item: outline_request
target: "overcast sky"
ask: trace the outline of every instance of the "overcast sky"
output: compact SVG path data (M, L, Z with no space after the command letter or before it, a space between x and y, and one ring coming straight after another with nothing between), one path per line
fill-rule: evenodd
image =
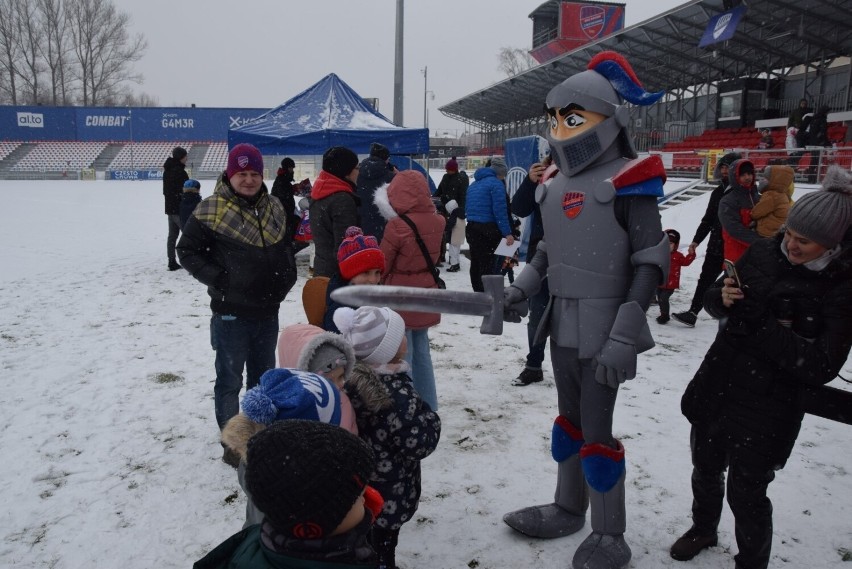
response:
M142 33L148 41L148 50L134 68L144 76L144 83L134 89L155 96L161 106L238 107L274 108L333 71L363 97L378 97L380 112L392 120L394 88L394 44L396 0L144 0L112 0L118 9L130 14L132 33ZM543 2L538 0L409 0L404 7L404 126L423 127L425 90L435 94L427 100L429 131L462 129L463 125L442 115L437 108L502 79L497 55L501 47L531 48L532 22L527 16ZM626 0L626 26L634 25L684 3L680 0ZM428 67L427 84L424 88L423 67Z

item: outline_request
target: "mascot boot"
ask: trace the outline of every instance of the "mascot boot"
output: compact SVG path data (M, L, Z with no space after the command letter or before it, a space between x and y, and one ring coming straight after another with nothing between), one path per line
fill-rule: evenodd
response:
M585 515L589 502L588 492L581 461L580 452L584 442L581 431L572 425L565 417L559 416L554 423L551 449L553 457L558 463L558 477L554 503L532 506L505 514L503 519L506 524L523 534L531 537L551 539L570 535L580 530L585 524Z
M632 553L623 536L626 526L626 518L624 484L625 476L624 447L616 439L617 449L601 444L585 444L580 452L582 465L590 490L591 519L592 533L584 540L575 553L572 564L573 569L624 569L631 559Z

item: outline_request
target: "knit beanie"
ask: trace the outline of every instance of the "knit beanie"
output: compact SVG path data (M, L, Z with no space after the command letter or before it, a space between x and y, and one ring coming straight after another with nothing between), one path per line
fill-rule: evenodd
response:
M385 146L377 142L371 143L370 152L370 156L376 157L382 160L386 160L390 158L390 153L389 149Z
M247 488L256 506L265 513L265 520L283 534L304 540L328 537L342 522L365 488L374 468L373 456L367 444L354 435L341 428L313 421L297 420L278 421L249 439L245 478Z
M260 151L253 145L246 143L240 143L233 147L229 153L226 170L226 175L230 178L235 174L242 171L254 171L263 174L263 160Z
M721 179L721 168L724 166L730 167L733 162L742 158L741 154L734 152L729 152L724 155L718 159L717 163L714 169L714 179Z
M347 282L357 275L372 269L385 270L385 256L379 247L375 237L364 235L361 229L356 226L351 226L347 230L339 248L337 256L340 275Z
M680 234L677 230L671 229L666 229L665 232L667 234L669 241L677 246L680 242Z
M505 161L502 157L496 157L491 160L491 167L495 172L497 176L503 178L507 175L508 169L507 165Z
M359 163L357 155L348 148L340 146L330 147L323 155L322 164L322 169L330 174L342 179L346 178Z
M200 181L193 179L189 179L184 182L183 187L186 190L200 190Z
M830 250L841 243L852 222L852 173L836 165L832 165L827 172L820 189L809 193L798 199L791 208L786 222L786 227Z
M450 158L452 159L448 160L445 166L445 170L448 172L458 172L459 168L458 163L455 158Z
M337 426L341 423L340 395L336 387L329 381L317 374L295 369L277 368L266 371L261 377L259 384L246 392L241 404L243 414L256 423L267 424L286 419L301 419L324 422Z
M188 154L187 150L183 147L177 146L172 151L172 157L178 160L180 160Z
M358 359L370 365L380 365L388 363L397 353L405 335L405 323L400 315L387 307L381 307L364 306L356 309L345 307L338 308L334 313L333 320L345 339L351 343Z
M285 169L290 168L295 168L295 163L293 159L288 157L285 157L281 162L281 167Z

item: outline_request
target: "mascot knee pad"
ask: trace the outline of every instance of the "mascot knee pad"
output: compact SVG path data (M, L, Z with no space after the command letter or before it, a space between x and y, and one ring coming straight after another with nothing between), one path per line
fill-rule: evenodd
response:
M583 445L580 451L582 466L586 480L591 488L600 493L605 493L612 489L625 473L625 451L620 441L616 440L618 448L614 449L607 445L596 443Z
M579 452L584 443L582 432L573 425L565 417L560 415L555 419L552 431L551 453L556 462L562 462L572 456Z

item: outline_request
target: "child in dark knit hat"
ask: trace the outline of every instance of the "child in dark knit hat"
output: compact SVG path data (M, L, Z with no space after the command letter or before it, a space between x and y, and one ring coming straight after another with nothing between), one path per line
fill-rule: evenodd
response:
M314 568L376 567L376 555L366 539L375 515L381 509L381 496L366 484L375 465L372 453L365 443L342 429L319 422L292 419L278 422L252 436L248 443L247 487L265 514L262 522L248 527L226 540L194 565L195 569L238 567L274 568L279 567L310 567Z
M412 518L417 509L421 490L421 476L420 461L430 455L439 443L441 425L439 417L419 396L408 373L410 368L403 358L406 349L405 324L401 316L388 308L362 307L355 310L342 306L335 312L334 319L344 337L352 346L359 361L345 387L354 407L360 436L367 441L378 459L376 471L369 482L383 495L385 505L374 526L370 539L379 556L379 567L396 568L395 553L401 526Z
M326 310L323 322L323 329L332 332L340 332L333 320L334 312L343 305L331 299L331 293L338 288L351 284L360 285L378 285L386 265L384 256L374 236L364 235L360 227L352 226L347 229L345 236L338 250L338 272L330 279L326 295Z
M183 228L197 205L201 201L200 188L200 181L193 179L187 179L183 185L183 192L181 196L180 211L180 220L181 228Z
M241 403L241 412L226 423L221 435L222 444L233 451L241 459L237 468L239 481L247 496L245 527L259 523L264 514L256 505L248 491L245 481L247 458L247 445L250 438L273 423L287 419L303 419L324 422L339 428L353 423L351 404L343 405L343 395L333 383L320 375L295 369L279 369L270 369L261 376L259 385L247 391Z

